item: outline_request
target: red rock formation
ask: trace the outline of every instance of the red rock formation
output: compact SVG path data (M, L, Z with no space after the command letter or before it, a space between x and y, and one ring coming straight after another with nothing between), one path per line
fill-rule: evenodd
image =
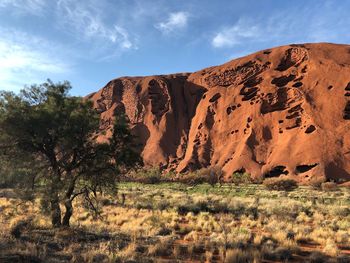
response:
M259 52L234 60L220 66L212 67L190 74L182 74L142 77L124 77L110 81L103 89L89 96L94 102L95 107L101 112L101 128L108 131L114 115L124 111L131 122L133 131L139 138L142 148L142 155L146 165L160 165L182 172L210 166L221 166L228 177L235 171L244 169L255 177L270 177L284 175L292 176L301 182L308 182L311 178L320 177L336 180L350 180L350 172L350 121L350 46L323 43L285 46Z

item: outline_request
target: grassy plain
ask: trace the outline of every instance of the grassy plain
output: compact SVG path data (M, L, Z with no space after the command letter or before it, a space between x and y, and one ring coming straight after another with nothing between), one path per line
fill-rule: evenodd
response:
M72 228L52 229L40 199L25 201L17 197L11 189L0 190L0 262L316 262L350 262L350 189L341 187L332 191L315 190L310 187L302 186L290 192L268 190L262 185L239 185L227 184L211 186L207 184L192 186L176 183L147 184L131 183L120 183L115 198L102 197L99 201L100 214L97 216L84 207L82 200L78 199L71 223Z

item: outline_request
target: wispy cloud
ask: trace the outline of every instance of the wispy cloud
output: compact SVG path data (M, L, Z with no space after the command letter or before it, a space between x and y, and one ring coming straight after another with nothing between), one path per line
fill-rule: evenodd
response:
M87 0L82 2L73 0L58 0L57 7L58 17L62 17L66 18L61 21L63 27L70 31L80 39L84 38L89 40L102 41L112 44L121 49L126 49L137 48L136 44L131 39L127 30L118 24L110 25L105 24L102 18L102 11L98 6L96 1Z
M11 8L11 11L21 14L26 14L28 13L32 15L41 15L47 3L46 0L0 0L0 8Z
M70 66L55 55L58 47L48 42L43 39L34 37L25 33L13 30L10 31L0 28L0 89L15 90L22 88L24 84L29 84L42 81L54 74L60 74L65 73L70 70Z
M260 28L256 25L249 21L244 19L240 19L236 24L231 27L226 27L216 34L212 40L212 45L217 48L226 47L231 47L242 42L243 41L250 38L258 37L260 34Z
M181 11L181 12L170 13L168 18L166 20L155 25L155 27L163 33L166 34L171 33L178 30L183 29L187 27L189 17L189 13Z
M346 12L348 12L334 1L320 2L312 6L305 6L302 8L291 8L287 10L276 13L272 13L269 17L259 16L254 17L244 16L239 19L235 24L223 27L217 32L213 34L210 40L211 44L214 48L228 48L266 43L270 46L282 44L301 42L323 42L321 41L333 42L344 41L344 39L349 39L349 34L345 31L350 23L350 19Z

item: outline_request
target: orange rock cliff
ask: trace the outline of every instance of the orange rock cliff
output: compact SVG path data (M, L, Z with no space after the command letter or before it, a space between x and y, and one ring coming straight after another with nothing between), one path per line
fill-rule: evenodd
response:
M313 44L288 45L261 51L229 62L219 66L210 67L193 73L189 73L142 77L122 77L111 81L99 91L88 96L94 102L94 106L101 114L101 129L109 131L115 114L124 112L130 120L131 128L142 146L142 156L145 164L151 166L161 166L181 172L192 171L203 167L220 166L228 177L235 171L245 171L257 178L262 176L271 177L288 175L301 182L323 177L334 181L350 180L350 45L321 43Z

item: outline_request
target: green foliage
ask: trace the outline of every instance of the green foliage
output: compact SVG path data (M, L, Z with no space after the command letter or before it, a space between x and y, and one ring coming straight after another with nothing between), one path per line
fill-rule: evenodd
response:
M126 172L132 167L136 165L142 165L142 159L138 151L138 145L135 144L135 137L131 133L129 126L129 122L127 118L124 114L118 114L115 118L114 125L112 131L112 135L109 140L109 144L113 147L111 149L113 158L118 167L119 170Z
M153 168L147 168L149 169L142 168L136 171L132 176L134 181L135 181L146 184L156 184L161 182L162 181L162 177L160 169L156 167L151 167Z
M234 173L233 173L231 177L230 182L235 184L236 185L245 184L249 184L253 182L251 178L250 174L249 174L245 172L242 173L236 172Z
M0 188L15 188L22 189L24 185L32 187L39 176L38 172L33 172L34 168L40 166L40 162L37 160L33 160L25 153L19 151L15 149L11 143L11 138L4 133L2 129L4 127L0 127Z
M189 173L181 177L180 180L183 183L191 185L196 185L200 184L207 183L213 186L218 183L222 181L223 174L222 170L218 167L212 167L208 168L203 168L198 170L194 172Z
M285 191L291 191L297 188L298 186L296 181L291 179L277 178L268 178L263 181L264 186L268 189L270 190Z
M67 211L63 220L65 224L69 224L69 219L72 212L72 200L82 194L88 203L94 210L94 203L91 197L95 198L97 193L110 188L114 188L117 178L117 174L125 171L140 159L133 143L133 137L128 129L127 120L124 115L118 115L112 130L112 135L108 142L100 143L96 140L100 132L100 117L91 102L78 97L69 96L68 92L71 88L69 82L54 83L49 80L41 85L34 85L21 91L18 95L8 92L0 92L0 156L6 159L10 167L19 174L25 170L25 174L31 174L35 178L40 177L40 183L50 200L53 224L59 226L61 221L61 213L59 203L65 204Z

